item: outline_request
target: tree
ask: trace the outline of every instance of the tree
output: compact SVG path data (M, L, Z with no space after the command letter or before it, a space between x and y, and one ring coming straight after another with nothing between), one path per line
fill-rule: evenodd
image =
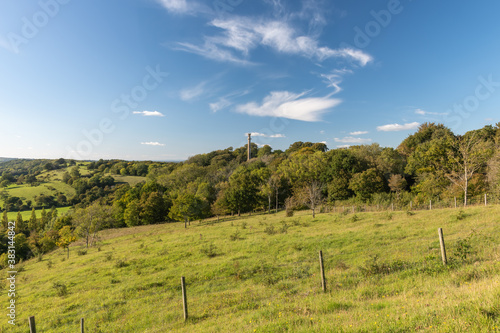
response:
M173 204L168 215L171 219L178 221L185 221L185 228L187 228L187 222L201 217L202 211L202 201L197 197L190 193L184 192L179 195L173 200Z
M67 258L69 258L69 245L76 240L76 238L73 233L73 232L69 226L65 226L60 230L59 231L59 239L56 243L57 246L64 249L65 247L67 250Z
M8 215L7 210L5 210L3 211L2 220L2 225L5 230L7 229L8 225Z
M104 206L96 201L86 208L79 209L74 213L72 222L75 227L75 231L76 235L85 239L86 247L94 245L97 240L97 233L104 228L112 226L114 221L112 213L112 206Z
M165 221L168 212L168 208L164 199L162 195L158 192L152 192L148 196L146 192L147 199L143 202L142 207L141 217L145 224L152 224L161 222Z
M47 212L46 211L44 206L42 209L40 221L40 225L39 230L44 230L49 221L48 220Z
M326 161L324 153L307 149L310 147L305 147L295 153L287 160L282 163L279 169L281 174L288 179L294 186L294 191L298 199L312 210L313 217L315 217L315 213L316 207L320 204L322 197L322 193L324 184L321 180L326 168Z
M349 188L354 191L359 198L364 201L369 200L373 193L383 192L385 189L385 180L383 176L380 171L375 168L371 168L365 171L354 175L350 181Z
M124 221L128 227L137 226L141 224L140 213L141 215L141 209L140 204L136 201L138 200L133 200L127 204L126 208L123 214Z
M250 211L255 208L258 201L259 183L257 175L246 166L239 166L231 176L229 180L229 186L225 192L225 201L228 205L229 210L238 212L238 217L243 212Z
M28 229L31 231L37 231L38 229L37 219L36 214L35 208L33 206L30 218L28 224Z
M478 171L486 167L487 162L492 154L492 146L491 142L483 141L473 132L470 136L465 135L457 137L454 142L454 150L449 150L447 158L448 163L445 161L441 161L440 167L444 169L445 175L450 181L464 190L464 206L467 206L469 182Z
M398 174L393 174L389 179L388 185L391 190L392 191L397 193L397 194L399 198L399 193L404 190L407 185L406 179L400 175Z
M22 215L19 211L17 214L16 220L16 224L15 229L16 234L21 233L25 233L26 231L26 227L22 217Z

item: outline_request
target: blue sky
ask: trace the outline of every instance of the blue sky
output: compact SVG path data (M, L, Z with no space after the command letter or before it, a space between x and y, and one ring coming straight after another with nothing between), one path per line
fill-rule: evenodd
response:
M285 150L294 141L326 142L330 149L349 145L374 143L395 147L423 122L442 122L457 134L500 121L500 43L499 2L491 0L474 3L470 1L392 0L379 1L275 0L84 0L42 0L38 1L4 1L0 3L0 119L3 126L0 138L0 155L4 157L159 160L181 160L195 154L245 145L245 133L254 132L254 142Z

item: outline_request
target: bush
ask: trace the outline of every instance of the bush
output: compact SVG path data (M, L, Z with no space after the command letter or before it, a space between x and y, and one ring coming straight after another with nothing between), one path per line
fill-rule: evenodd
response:
M86 255L87 254L87 250L78 250L77 253L78 256Z
M264 230L265 233L269 235L273 235L277 233L277 232L274 227L275 226L266 226L266 228Z
M66 285L64 283L54 282L53 285L53 289L57 290L56 291L57 296L58 296L62 297L67 295L68 294L68 290Z
M290 209L287 209L286 212L286 216L289 217L293 217L294 215L294 211Z
M115 263L115 267L118 268L127 267L129 264L126 262L122 260L119 260Z
M201 248L200 252L210 258L214 257L218 255L218 249L214 244L210 244Z
M235 231L234 233L230 235L230 240L233 241L239 240L242 239L240 235L239 231Z
M287 225L285 221L280 222L282 223L282 225L279 231L281 232L279 233L287 233L287 231L289 227L289 225Z

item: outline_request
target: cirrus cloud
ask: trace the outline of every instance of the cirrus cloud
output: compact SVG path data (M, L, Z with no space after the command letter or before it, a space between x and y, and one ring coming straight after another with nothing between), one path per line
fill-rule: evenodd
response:
M133 114L141 115L146 116L163 117L165 116L161 113L157 111L133 111Z
M348 137L338 138L334 138L334 141L337 142L341 143L360 144L364 144L372 142L372 139L368 138L360 138L349 136Z
M340 99L335 99L327 97L305 97L307 92L297 94L286 91L275 91L265 97L261 104L254 102L236 106L237 112L255 116L265 116L285 118L310 122L321 121L321 116L328 111L342 102Z
M379 126L377 127L377 131L401 131L417 129L420 125L420 123L416 122L411 122L413 123L400 124L396 123L394 124L390 124Z
M258 137L275 138L284 138L287 137L283 134L267 134L256 132L252 132L251 135L253 137ZM246 133L245 136L247 135Z
M141 142L141 145L157 146L164 146L166 145L158 142Z

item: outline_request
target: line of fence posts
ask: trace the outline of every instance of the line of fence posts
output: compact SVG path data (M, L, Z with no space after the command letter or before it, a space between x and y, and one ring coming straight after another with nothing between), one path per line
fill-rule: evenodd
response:
M183 275L181 278L182 299L183 303L183 307L184 321L188 321L188 313L187 292L186 287L185 278ZM324 266L323 253L321 249L319 252L320 274L322 291L326 293L327 289ZM438 228L438 233L440 245L442 260L443 264L447 266L447 259L444 239L443 232L442 228ZM29 321L30 333L36 333L35 316L30 316ZM80 323L80 329L81 333L84 333L84 318L81 318Z
M29 319L29 325L30 333L36 333L36 327L35 320L35 316L30 316ZM85 329L84 328L84 318L81 318L80 321L80 333L84 333Z

